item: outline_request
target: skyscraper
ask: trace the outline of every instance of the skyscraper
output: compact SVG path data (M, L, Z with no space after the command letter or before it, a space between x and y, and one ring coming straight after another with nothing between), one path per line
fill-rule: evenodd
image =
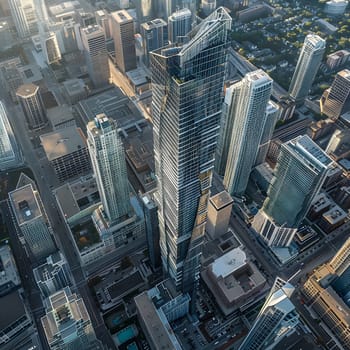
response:
M216 9L217 3L216 5L216 0L201 0L201 7L204 14L205 15L207 16L208 15Z
M41 44L43 53L46 61L48 65L59 62L61 59L61 54L60 49L58 43L57 37L55 32L48 32L50 33L46 33L41 36Z
M34 0L9 0L9 3L12 17L16 27L16 29L20 38L24 38L34 34L38 32L38 26L36 14L35 9Z
M275 170L275 175L268 190L268 195L264 203L262 208L254 219L252 227L261 234L269 246L289 246L296 231L299 225L307 213L314 197L319 191L324 181L332 161L320 147L311 140L307 135L297 137L283 144L282 145Z
M334 273L338 275L342 275L350 266L350 238L347 239L347 240L332 259L329 263L330 267L333 269Z
M22 234L27 247L28 247L34 258L39 259L46 257L56 251L51 232L51 227L45 214L39 193L33 189L32 184L27 185L19 188L9 193L9 201L18 226Z
M182 9L177 11L172 14L168 19L168 38L171 43L182 42L184 41L184 37L189 33L191 29L192 17L191 11L187 8Z
M99 87L108 84L110 75L108 59L108 55L106 47L105 38L105 34L102 28L97 25L90 26L81 29L81 37L84 49L84 54L87 65L89 75L95 87Z
M225 70L227 33L231 26L231 18L224 8L219 8L206 19L189 34L189 42L182 45L170 45L151 53L155 163L158 182L157 201L159 209L160 243L164 270L171 278L178 290L185 292L193 292L199 277L201 248L206 221L207 207L210 191L215 151L222 104L223 83Z
M255 162L266 119L266 109L271 94L273 81L262 69L249 73L239 82L233 86L230 114L226 117L229 118L228 124L232 123L230 144L228 152L226 169L224 179L224 185L229 193L234 196L241 195L245 192L248 182L249 176ZM224 146L225 150L228 147Z
M48 301L48 305L46 309L46 315L41 318L41 321L50 350L66 350L77 349L96 350L103 349L96 337L91 320L83 300L75 294L72 293L68 286L58 292L50 296Z
M13 132L7 116L6 110L4 105L0 100L0 170L5 170L12 167L15 167L21 164L22 162L21 152L18 146Z
M314 34L310 34L306 36L292 79L290 86L289 91L290 96L298 103L302 103L307 96L312 85L314 79L321 63L322 58L325 51L325 47L326 43L324 39Z
M92 164L104 211L110 223L117 223L128 217L132 209L131 210L126 164L124 150L122 142L117 130L116 122L110 118L107 118L105 114L100 114L96 116L94 121L90 121L87 126L87 133L88 147Z
M31 83L29 84L24 84L19 87L16 92L16 96L17 96L24 112L27 123L30 129L39 129L44 127L48 122L44 106L38 86Z
M338 119L342 114L350 110L350 70L345 69L337 73L331 87L324 92L320 101L321 112L330 118L334 120Z
M295 289L291 284L277 277L273 286L250 331L239 348L239 350L254 350L277 349L276 345L296 327L299 322L299 316L290 298Z
M155 19L141 24L141 34L143 41L144 61L147 66L149 65L149 53L155 50L164 46L164 36L167 29L167 23L162 19Z
M127 11L123 10L121 11L111 12L111 20L112 36L114 40L115 48L115 62L119 69L124 73L137 68L136 63L136 54L134 34L134 23L133 19Z

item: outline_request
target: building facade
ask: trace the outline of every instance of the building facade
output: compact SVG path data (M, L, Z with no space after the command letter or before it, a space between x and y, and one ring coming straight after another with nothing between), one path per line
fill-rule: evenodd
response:
M257 70L246 75L241 81L234 85L232 95L232 108L227 116L230 120L225 123L229 125L232 123L232 129L231 139L227 140L230 144L228 152L226 168L223 182L226 189L232 196L243 195L247 186L250 173L254 165L257 155L258 149L263 132L267 115L266 109L271 94L273 81L266 73L261 70ZM228 149L225 145L222 149Z
M308 94L318 70L322 60L325 49L326 41L317 35L313 34L306 35L306 37L302 48L298 60L292 79L289 90L290 95L298 104L303 103Z
M177 11L172 14L168 19L168 38L171 43L183 42L186 35L190 32L191 28L192 20L192 15L191 11L187 8L182 9Z
M171 278L177 289L186 292L193 292L199 278L201 249L206 221L207 207L210 191L216 144L222 104L222 96L226 57L227 32L231 26L231 18L224 8L220 8L199 25L189 36L189 42L181 46L169 46L153 52L151 58L153 101L153 109L155 164L158 187L156 198L159 209L160 243L164 270Z
M16 27L17 32L20 38L25 38L37 33L38 29L37 16L36 16L34 0L9 0L10 9L12 17Z

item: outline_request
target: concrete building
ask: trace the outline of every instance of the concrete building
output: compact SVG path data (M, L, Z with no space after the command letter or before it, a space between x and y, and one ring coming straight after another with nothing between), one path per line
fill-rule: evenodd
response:
M328 197L326 193L321 192L316 195L313 201L309 211L308 216L311 220L315 220L321 218L323 214L329 210L334 204L334 202Z
M266 292L267 281L255 265L248 259L244 251L239 247L232 250L218 258L200 273L205 283L212 293L222 312L227 316L244 305L246 306L250 303L254 303L258 299L262 297Z
M299 316L294 305L293 304L290 299L295 288L289 283L277 277L268 297L267 298L254 323L248 334L239 348L239 350L266 350L277 349L278 343L283 339L294 332L299 322Z
M232 130L224 178L223 182L226 189L232 196L236 196L243 195L247 187L249 176L254 166L267 117L266 109L271 95L273 81L263 70L258 70L247 74L244 78L233 86L232 97L232 102L233 106L228 117L232 121L228 121L227 124L232 124Z
M248 22L253 21L260 18L266 17L272 14L274 9L270 6L266 4L256 4L245 9L241 10L236 13L237 19L241 22L245 23Z
M35 8L34 0L9 0L10 9L13 20L15 24L18 35L21 38L25 38L37 33L38 29Z
M227 232L233 203L233 198L225 191L223 191L209 198L208 211L207 217L206 230L212 239L215 239L219 236Z
M81 129L74 126L65 128L46 134L40 136L40 139L48 160L52 166L60 182L66 181L75 177L85 175L91 171L91 165L85 137Z
M84 54L86 62L89 75L93 83L95 88L97 88L109 84L110 73L109 68L108 57L108 53L106 47L105 37L103 29L99 25L94 25L81 29L81 38L83 46Z
M6 110L4 105L0 100L0 170L3 171L15 167L17 167L23 163L21 151L16 141L16 139L8 119Z
M350 238L349 238L338 251L336 255L330 260L329 265L337 275L341 275L345 273L350 266Z
M350 154L350 130L348 129L343 130L337 129L333 134L327 146L325 151L330 157L336 161L341 160L339 159L347 158Z
M23 187L21 187L9 193L9 201L18 226L21 232L25 245L36 259L39 260L48 256L56 251L56 249L51 232L52 230L45 213L44 210L39 193L30 184Z
M123 10L121 11L111 12L111 20L112 36L114 40L115 50L115 62L118 68L124 73L137 68L136 61L136 54L134 34L134 23L133 19L127 11Z
M43 298L47 298L51 295L71 285L72 281L68 264L62 253L58 252L48 256L45 263L33 269L33 273L35 281L38 287Z
M317 35L313 34L308 34L305 39L292 79L290 86L289 91L290 96L299 104L303 103L308 94L318 70L322 60L325 49L326 41Z
M201 6L203 13L205 16L209 16L215 10L217 6L217 4L216 0L201 0Z
M21 282L19 277L17 268L15 264L14 258L9 245L5 244L0 247L0 298L19 286Z
M350 186L342 186L337 192L335 199L339 205L345 209L350 209Z
M324 8L324 12L329 15L337 16L341 16L345 12L346 8L348 5L348 0L329 0L331 1L327 1Z
M41 95L39 90L39 86L30 83L21 85L17 90L16 94L18 98L24 112L27 124L30 129L39 129L44 127L48 124L46 113Z
M171 43L184 42L187 34L190 32L191 28L192 19L192 15L191 11L187 8L182 9L178 10L171 15L168 19L168 38Z
M194 296L199 277L201 249L204 234L209 196L213 169L218 127L219 127L222 103L221 99L225 72L227 33L231 26L231 18L224 8L219 8L199 24L189 35L188 43L181 45L170 45L151 53L153 125L156 176L158 180L158 190L156 194L156 201L159 208L160 242L164 272L171 278L178 291L189 292ZM196 106L196 108L186 108L186 106Z
M81 100L86 99L88 96L88 88L87 86L82 79L70 79L63 82L64 93L66 97L70 104L75 104Z
M1 76L3 85L6 87L9 94L13 102L17 102L18 100L16 93L18 88L23 84L23 78L18 68L20 68L14 64L13 64L1 67Z
M141 294L135 297L135 301L139 322L148 342L153 350L159 350L163 349L176 350L181 350L182 348L175 335L169 323L186 315L189 310L189 303L190 299L188 294L180 294L175 292L169 280L165 280L152 289Z
M350 111L350 70L346 69L337 73L331 87L325 90L320 100L320 106L321 112L331 119L336 120L343 114Z
M275 170L275 176L268 190L268 195L261 209L254 219L252 226L256 232L260 233L269 246L285 247L289 246L299 225L307 213L315 196L321 188L332 161L321 148L312 141L308 136L304 135L287 142L282 145Z
M323 229L326 233L330 233L338 227L342 225L348 217L348 213L344 211L341 207L340 207L336 205L329 210L324 213L323 214L318 226Z
M96 337L91 320L83 300L75 294L72 293L68 287L50 296L48 300L48 304L46 310L46 315L41 318L41 321L50 350L69 350L75 348L90 350L96 350L103 349Z
M58 63L61 59L61 53L57 38L55 32L50 32L48 33L43 34L45 35L41 35L41 44L42 50L45 60L48 65L50 65L54 63Z
M167 23L162 19L154 19L150 21L141 24L141 34L143 41L144 63L149 67L149 53L155 50L164 46L165 42L165 37L167 30Z
M349 61L350 57L350 52L347 50L339 50L327 56L327 59L326 64L331 70L335 70L340 67L341 67Z
M76 126L76 123L72 107L65 105L59 105L59 106L47 109L47 117L54 131L58 131L58 130Z
M317 140L333 132L334 131L336 126L333 120L329 119L324 119L326 120L320 120L316 122L314 122L308 127L307 131L307 135L313 140Z

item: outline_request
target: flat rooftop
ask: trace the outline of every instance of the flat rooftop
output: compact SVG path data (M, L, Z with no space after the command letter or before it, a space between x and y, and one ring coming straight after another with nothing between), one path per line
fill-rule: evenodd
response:
M129 22L134 20L133 19L132 16L125 10L119 10L121 11L116 11L111 13L111 15L112 19L116 21L116 22L121 24Z
M346 219L348 215L348 213L346 212L340 207L336 205L336 206L333 207L328 211L323 214L323 218L328 222L331 224L335 224L342 221Z
M35 218L42 216L41 210L38 201L31 184L25 186L15 190L9 193L9 198L14 212L18 223L20 225L30 221Z
M26 316L26 313L22 299L20 296L18 291L13 291L13 292L4 296L0 297L0 311L1 309L0 318L0 332L14 323L24 316Z
M68 127L55 132L48 133L40 136L41 143L43 147L47 157L50 162L56 159L80 150L87 147L86 141L83 133L81 129L74 126L72 127Z
M75 78L77 79L70 79L63 82L63 85L69 95L72 95L77 94L83 92L85 92L86 88L86 85L82 79Z
M29 84L23 84L17 89L16 94L18 96L25 98L29 97L37 93L37 92L39 88L38 86L31 83L27 83Z
M73 112L71 107L66 105L60 105L55 107L47 109L47 116L53 126L63 123L70 120L74 119Z
M233 203L233 200L229 193L227 191L223 191L219 193L211 197L210 196L210 201L213 206L218 210L222 209L228 206Z

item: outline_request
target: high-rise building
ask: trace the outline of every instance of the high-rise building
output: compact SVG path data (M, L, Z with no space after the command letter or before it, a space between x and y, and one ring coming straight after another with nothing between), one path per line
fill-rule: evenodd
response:
M146 22L151 20L156 17L154 14L156 12L154 6L155 1L153 0L136 0L134 2L136 9L137 18L140 23Z
M172 14L168 19L168 38L171 43L181 42L185 42L185 36L190 32L191 28L192 19L192 15L191 11L187 8L182 9L177 11Z
M22 159L21 152L18 146L12 129L8 119L6 110L4 105L0 100L0 170L5 170L19 165L22 163Z
M69 267L64 257L61 252L57 252L49 256L48 256L45 263L33 269L33 274L37 285L43 297L46 298L55 293L66 287L71 285L71 279Z
M116 122L110 118L107 118L105 114L100 114L96 116L94 121L90 121L87 126L88 147L92 164L104 211L108 219L112 223L119 222L128 217L132 209L131 210L126 164L125 155L122 142L117 130Z
M175 9L175 0L153 0L154 13L157 17L162 18L165 20L168 18Z
M106 47L105 38L105 34L102 28L97 25L81 28L81 37L84 49L84 54L87 65L89 75L95 87L99 87L108 84L110 75L108 59L108 53Z
M41 96L39 89L39 86L30 83L28 84L24 84L19 87L16 92L16 96L17 96L24 112L27 124L30 129L38 129L42 128L47 125L48 122L44 105Z
M18 34L20 38L24 38L37 33L38 29L37 17L36 16L34 0L9 0L9 3L12 17L14 21L16 28Z
M226 116L231 120L226 123L228 124L232 123L232 129L230 144L228 152L226 169L224 179L224 186L231 195L235 196L243 195L247 186L250 173L256 160L258 149L263 132L267 115L266 109L271 94L273 81L262 69L249 73L239 82L235 84L233 88L230 115ZM224 145L224 149L228 148Z
M201 0L201 7L204 14L205 15L207 16L216 9L217 3L216 5L216 0Z
M350 266L350 237L339 250L337 253L329 263L330 267L334 270L334 273L338 275L342 275Z
M289 90L290 95L298 104L303 102L307 96L312 85L314 79L321 63L323 55L325 51L325 47L326 43L324 39L314 34L310 34L306 36L292 79Z
M66 288L50 296L46 310L46 315L41 318L41 322L44 330L47 341L51 350L64 350L79 349L94 350L103 349L96 337L89 314L84 303L83 299L72 293L68 286Z
M33 189L32 185L28 184L9 193L9 201L11 205L14 216L23 236L25 243L29 250L36 259L44 258L55 252L56 249L51 232L52 230L45 213L44 210L39 193Z
M46 61L48 65L59 62L61 59L61 52L60 50L55 32L50 32L43 35L42 34L41 42L42 50Z
M124 73L137 68L136 63L136 54L134 32L134 22L132 17L126 10L111 12L111 20L112 36L114 40L115 50L115 62L119 69Z
M343 114L350 111L350 70L346 69L337 73L331 87L324 92L320 100L320 104L321 112L333 120L337 119Z
M224 8L219 8L206 19L201 22L189 35L189 42L182 45L170 45L151 53L154 137L156 175L158 180L158 188L156 199L159 209L160 243L164 270L171 278L178 290L193 293L199 277L201 248L206 223L207 207L210 191L217 137L222 105L222 95L225 69L227 33L231 26L231 18Z
M260 233L269 246L289 246L298 227L306 215L315 196L319 191L326 177L327 173L332 161L321 148L308 137L307 135L299 136L283 144L282 144L275 171L274 177L271 184L268 189L268 195L264 203L262 208L254 219L252 227L259 233Z
M147 66L149 65L149 53L155 50L164 46L164 37L167 27L167 23L162 19L155 19L141 24L141 34L143 41L144 61Z
M275 282L267 298L254 323L250 331L239 348L239 350L254 350L277 349L277 344L285 337L293 331L299 322L299 316L290 298L295 289L291 284L277 277Z

